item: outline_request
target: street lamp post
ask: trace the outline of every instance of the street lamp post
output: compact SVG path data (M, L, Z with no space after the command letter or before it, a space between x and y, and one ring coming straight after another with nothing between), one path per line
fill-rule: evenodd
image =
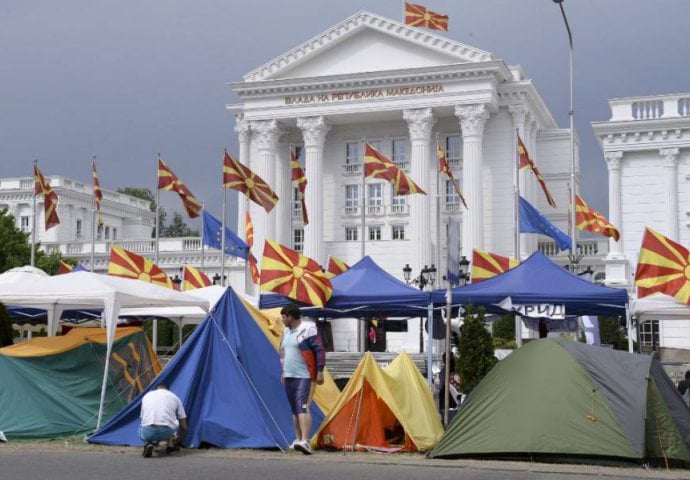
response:
M563 5L563 0L551 0L555 3L559 5L568 35L569 45L569 112L570 134L571 163L570 168L570 227L571 245L568 257L570 261L571 269L575 273L578 264L583 256L577 252L576 225L576 195L575 170L576 164L574 134L574 112L573 89L573 43L572 34L566 14Z
M407 263L403 269L404 281L409 285L414 284L418 286L420 290L424 290L427 285L433 286L435 282L437 270L434 264L429 267L425 265L418 276L412 279L412 269ZM423 321L420 318L419 350L422 354L424 350L423 331Z

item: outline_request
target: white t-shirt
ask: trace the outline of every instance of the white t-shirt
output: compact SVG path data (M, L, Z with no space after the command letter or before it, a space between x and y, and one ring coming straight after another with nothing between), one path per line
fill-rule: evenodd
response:
M186 419L186 414L183 405L179 398L173 393L166 389L154 389L143 396L141 406L141 423L143 426L152 425L158 425L167 426L175 430L179 427L179 423L178 419Z

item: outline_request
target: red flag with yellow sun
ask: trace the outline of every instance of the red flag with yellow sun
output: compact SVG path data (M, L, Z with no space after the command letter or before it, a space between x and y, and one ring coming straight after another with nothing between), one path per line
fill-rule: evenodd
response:
M321 307L329 300L332 294L332 284L317 262L297 252L267 238L265 242L263 256L261 263L261 290L275 292L297 301Z
M643 236L634 283L637 285L638 299L656 293L663 293L673 297L686 304L690 304L690 253L688 249L655 231L647 227Z
M185 265L182 280L182 291L187 291L210 286L213 284L209 277L201 271L189 265Z
M471 277L471 282L476 283L493 277L505 272L521 263L516 259L495 254L484 250L474 249L473 251Z
M164 271L149 259L143 257L135 254L117 245L112 245L111 249L108 275L110 275L139 280L157 285L174 289L173 283Z

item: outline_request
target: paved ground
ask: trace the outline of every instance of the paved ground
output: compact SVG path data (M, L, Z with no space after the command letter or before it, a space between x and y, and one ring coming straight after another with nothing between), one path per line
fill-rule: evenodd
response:
M112 479L219 480L239 479L248 480L298 479L399 480L431 478L435 480L482 480L486 479L513 480L578 480L588 478L621 479L689 479L690 472L681 470L664 471L659 469L596 467L592 466L468 460L429 460L418 454L389 454L326 452L319 451L309 457L293 452L288 454L253 450L183 450L175 455L156 454L150 459L141 458L141 448L111 447L84 444L74 439L39 443L0 443L0 479L43 480L108 480Z

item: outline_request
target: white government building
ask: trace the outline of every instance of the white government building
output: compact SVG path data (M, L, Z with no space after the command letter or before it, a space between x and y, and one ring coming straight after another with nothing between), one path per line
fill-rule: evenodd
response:
M390 273L402 279L404 265L409 264L415 278L425 266L436 265L439 278L446 269L445 226L450 218L462 222L462 253L470 258L473 247L514 257L513 183L517 130L542 173L559 208L550 208L532 173L520 172L520 192L562 230L567 231L570 137L568 129L559 128L526 72L518 65L509 65L490 53L363 10L313 38L253 70L231 86L241 101L226 108L235 115L239 146L237 158L267 181L281 199L271 213L240 198L237 231L243 237L245 209L249 207L255 230L254 254L260 258L265 237L300 250L325 266L331 254L352 265L360 259L363 251ZM674 195L690 174L687 157L679 152L683 138L687 144L687 111L639 119L639 102L673 103L671 98L612 100L613 119L592 125L600 139L610 171L610 220L623 231L620 245L598 236L579 239L584 255L579 266L593 266L595 279L611 285L630 287L644 222L667 234L666 225L674 225L679 243L690 244L688 225L690 198L684 193ZM40 238L44 249L86 261L90 256L90 184L48 176L61 198L58 211L63 223ZM152 258L154 246L150 234L154 219L145 202L106 190L104 208L111 238L96 242L96 271L107 269L108 242L115 236L122 246ZM363 178L363 142L369 142L409 174L429 195L394 196L388 182ZM201 266L200 238L161 239L160 264L172 277L183 263ZM0 180L0 206L8 205L22 227L30 213L32 178ZM306 202L310 223L303 227L290 171L290 148L298 149L307 179ZM522 234L520 257L525 258L538 249L562 265L569 263L565 252L558 252L551 238ZM465 210L449 182L437 175L436 138L440 140L470 208ZM414 351L419 347L420 323L410 318L407 332L387 334L387 349ZM356 320L332 322L335 351L357 350ZM228 260L229 285L244 289L244 261ZM220 256L206 250L205 269L210 276L220 271ZM642 187L641 182L655 182L652 168L665 166L658 186ZM657 340L664 346L666 331L662 327ZM665 213L670 207L677 214L670 220ZM6 188L11 181L28 184ZM23 207L16 206L23 189ZM81 221L81 239L76 222ZM650 201L637 205L641 197Z

